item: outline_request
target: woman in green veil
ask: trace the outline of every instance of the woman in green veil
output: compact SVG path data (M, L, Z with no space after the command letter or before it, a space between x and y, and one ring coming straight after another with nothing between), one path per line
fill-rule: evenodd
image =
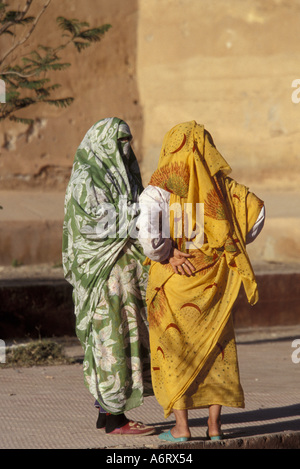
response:
M76 333L84 349L84 381L100 409L97 428L105 428L108 434L152 434L155 428L127 420L125 412L141 405L145 396L152 395L148 327L145 298L148 270L143 264L145 257L136 236L133 236L138 212L138 197L143 189L138 164L130 143L132 137L128 124L117 118L108 118L99 121L88 130L77 150L65 199L65 215L63 229L63 263L65 278L72 285L76 322Z

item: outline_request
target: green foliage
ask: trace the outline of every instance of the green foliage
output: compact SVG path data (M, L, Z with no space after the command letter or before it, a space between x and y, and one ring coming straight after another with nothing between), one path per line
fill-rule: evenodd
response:
M108 30L112 26L107 24L100 27L89 29L82 29L90 26L88 22L81 22L76 19L69 20L63 17L58 17L57 20L59 27L69 34L64 34L64 36L68 36L71 42L73 43L77 50L79 52L91 45L92 42L97 42L101 40L101 38Z
M48 339L42 339L42 340L30 342L26 345L21 345L7 349L6 363L1 367L21 367L42 366L49 365L70 364L75 363L73 359L66 356L62 345Z
M54 46L40 45L35 49L12 63L6 64L8 57L31 36L41 15L49 5L51 0L47 1L37 17L27 15L30 6L34 0L27 0L25 6L22 11L7 10L7 4L0 2L0 36L6 34L14 37L15 41L14 46L4 53L0 61L0 79L4 80L6 87L6 103L0 105L0 121L6 119L29 124L34 121L29 117L21 117L15 113L42 102L59 107L67 107L74 101L73 97L58 98L52 95L61 85L57 83L51 83L49 73L65 70L72 65L60 58L60 53L72 44L79 53L94 43L99 41L112 25L106 24L92 29L87 22L76 19L70 19L60 16L56 20L59 28L62 32L60 43ZM28 29L24 36L20 39L19 27Z
M14 25L25 25L31 23L36 19L32 16L26 16L19 11L10 10L6 12L6 8L8 5L3 2L0 2L0 21L2 25L0 32L0 35L3 31L3 34L8 34L12 36L15 36L14 32L9 29ZM33 2L28 2L31 3Z

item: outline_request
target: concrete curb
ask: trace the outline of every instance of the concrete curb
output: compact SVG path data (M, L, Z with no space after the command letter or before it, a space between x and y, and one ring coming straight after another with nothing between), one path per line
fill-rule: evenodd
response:
M206 449L300 449L300 432L283 432L285 433L270 434L239 438L232 438L219 441L198 441L180 444L167 445L159 446L159 449L175 449L179 450L183 449L187 450Z

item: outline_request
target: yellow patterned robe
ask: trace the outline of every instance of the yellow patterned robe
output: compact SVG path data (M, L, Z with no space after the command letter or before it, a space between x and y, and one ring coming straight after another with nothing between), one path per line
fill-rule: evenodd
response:
M151 262L147 292L148 317L150 330L151 364L153 388L158 401L163 408L166 417L175 409L187 409L205 407L214 404L238 407L244 407L244 396L240 381L231 311L242 282L250 304L255 304L258 299L257 284L246 250L246 236L255 222L263 205L262 201L228 176L231 169L215 147L210 134L194 121L176 126L165 135L158 166L149 183L170 192L170 204L179 203L184 211L185 204L204 203L204 241L202 246L186 250L187 237L184 233L179 239L174 236L174 217L170 211L171 237L179 250L193 254L191 260L197 271L190 277L174 273L169 262Z

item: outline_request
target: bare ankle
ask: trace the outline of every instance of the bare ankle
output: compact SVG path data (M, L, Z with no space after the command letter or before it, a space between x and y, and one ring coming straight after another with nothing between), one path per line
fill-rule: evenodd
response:
M171 431L172 435L176 438L181 437L190 437L191 435L189 427L185 426L174 425L176 426L174 427L173 427Z
M217 420L211 420L209 417L207 423L208 425L208 431L210 436L217 435L219 435L221 432L221 421L219 417Z

